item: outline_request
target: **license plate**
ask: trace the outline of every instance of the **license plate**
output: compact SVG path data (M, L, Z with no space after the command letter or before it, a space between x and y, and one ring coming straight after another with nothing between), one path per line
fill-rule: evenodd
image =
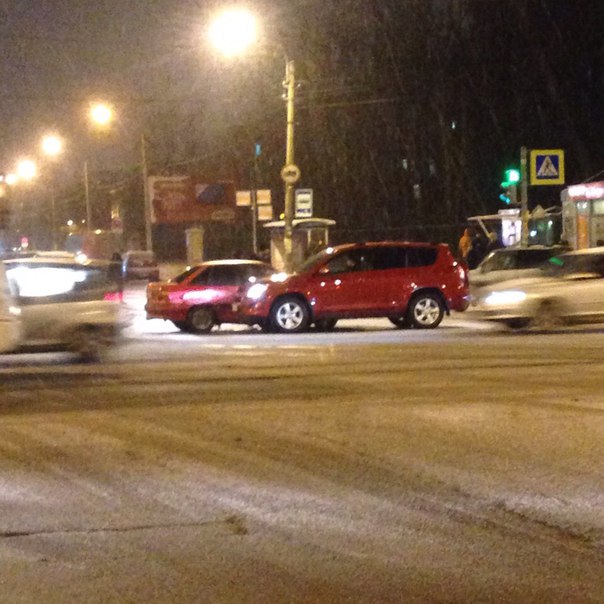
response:
M239 308L239 303L232 303L231 307L233 312L238 312Z

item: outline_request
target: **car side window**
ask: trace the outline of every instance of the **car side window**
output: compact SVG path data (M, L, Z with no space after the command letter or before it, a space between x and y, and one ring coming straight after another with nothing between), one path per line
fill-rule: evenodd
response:
M355 249L340 253L329 261L326 266L328 267L330 273L334 274L372 270L374 268L373 263L372 251L363 249Z
M533 268L543 263L551 257L551 253L547 250L522 250L517 253L517 268L522 269Z
M406 249L407 255L407 268L428 266L434 264L436 261L438 253L436 248L431 247L410 247Z
M347 251L337 255L328 261L326 265L328 268L330 274L338 274L348 272L355 270L356 260L352 254L352 251Z
M209 267L208 272L209 272L207 284L211 286L238 286L243 284L245 280L245 272L243 267L226 265L217 265Z
M206 284L207 286L210 273L210 268L206 268L198 273L191 281L191 285L201 286ZM182 278L180 282L185 281Z
M377 270L384 270L401 268L405 268L407 265L407 248L393 246L391 247L387 247L377 248L373 250L374 262L374 268Z
M245 274L245 278L249 280L250 278L259 279L269 277L273 274L274 270L270 267L262 265L250 265L247 269Z

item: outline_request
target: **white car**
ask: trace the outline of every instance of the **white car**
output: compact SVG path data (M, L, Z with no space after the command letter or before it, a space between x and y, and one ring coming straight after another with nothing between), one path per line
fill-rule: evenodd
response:
M480 295L481 288L489 287L507 280L536 276L540 275L540 267L552 257L568 250L561 246L544 246L536 245L528 247L512 247L502 248L491 251L475 269L470 270L468 275L471 293L473 298Z
M11 308L19 315L20 331L18 339L10 344L7 337L5 349L13 351L38 350L70 350L89 360L96 359L117 342L125 320L121 308L121 293L119 281L112 277L110 263L89 261L80 263L67 258L36 258L5 261L1 276L3 301L0 306Z
M599 323L604 322L604 247L600 247L566 253L550 259L543 268L540 276L518 280L507 281L484 290L475 307L478 316L488 321L497 322L512 328L534 327L540 329L548 329L570 324Z
M17 306L9 287L3 263L0 261L0 353L13 350L20 342L22 333L20 316L21 312Z

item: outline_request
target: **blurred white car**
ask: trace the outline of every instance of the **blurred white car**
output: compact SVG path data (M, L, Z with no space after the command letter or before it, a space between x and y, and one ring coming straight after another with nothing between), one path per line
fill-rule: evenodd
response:
M518 280L508 281L485 289L480 296L475 307L476 315L486 320L500 323L512 328L534 327L540 329L547 329L572 324L604 322L604 247L600 247L566 253L552 258L541 269L540 276Z
M18 340L8 347L15 351L30 350L70 350L89 360L97 359L117 342L124 322L120 301L121 295L120 285L112 276L109 262L88 261L80 263L67 258L37 258L5 261L2 274L4 295L18 314L21 329Z
M488 287L507 280L536 276L540 275L540 268L548 259L569 250L561 246L537 246L524 247L512 247L502 248L491 251L475 269L469 271L469 280L472 297L479 295L481 288Z
M0 353L13 350L18 345L21 338L21 331L20 310L17 306L9 287L3 263L0 261Z

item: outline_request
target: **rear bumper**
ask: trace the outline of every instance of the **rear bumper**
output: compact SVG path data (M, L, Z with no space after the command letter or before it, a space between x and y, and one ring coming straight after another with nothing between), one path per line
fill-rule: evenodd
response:
M471 296L472 295L468 294L448 301L450 310L453 310L458 312L462 312L466 311L469 307L471 302Z
M176 321L185 321L187 317L187 313L188 309L163 308L155 306L145 305L146 317L148 319L160 319Z

